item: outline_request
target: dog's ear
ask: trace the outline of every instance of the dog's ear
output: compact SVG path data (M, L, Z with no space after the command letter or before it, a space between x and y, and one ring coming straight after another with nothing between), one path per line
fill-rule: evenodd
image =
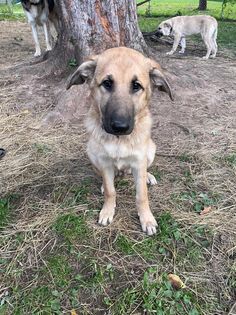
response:
M151 64L150 65L150 70L149 72L150 78L154 86L158 88L161 91L167 92L172 101L174 100L172 91L170 86L166 78L162 72L162 70L159 64L154 61L149 59Z
M172 27L170 23L165 22L164 25L164 27L169 28L171 28Z
M93 56L79 66L78 68L71 76L68 80L66 88L67 90L73 85L78 85L82 84L87 81L89 81L88 82L92 80L95 70L96 69L98 56Z

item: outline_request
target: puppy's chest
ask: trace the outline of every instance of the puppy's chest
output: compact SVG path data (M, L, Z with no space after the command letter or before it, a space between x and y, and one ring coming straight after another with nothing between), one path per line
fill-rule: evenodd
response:
M109 143L105 143L103 147L104 150L101 153L104 159L110 160L118 170L124 169L125 168L130 167L137 162L141 158L143 154L142 150L138 147L133 147L129 144L121 144Z

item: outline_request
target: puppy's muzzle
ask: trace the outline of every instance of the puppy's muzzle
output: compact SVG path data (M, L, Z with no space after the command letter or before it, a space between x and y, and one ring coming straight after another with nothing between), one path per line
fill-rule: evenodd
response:
M129 116L127 117L123 116L111 115L110 119L106 119L103 124L104 126L105 131L108 133L119 136L122 135L129 135L133 130L134 124L133 119Z
M111 124L111 129L114 133L115 134L126 134L128 130L129 132L130 127L130 123L126 119L122 119L123 118L119 119L116 119L111 121L110 126Z

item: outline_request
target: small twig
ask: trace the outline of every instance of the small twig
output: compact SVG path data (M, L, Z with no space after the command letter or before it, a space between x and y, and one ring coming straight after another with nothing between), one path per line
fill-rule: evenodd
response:
M174 125L180 128L185 134L189 135L191 132L186 126L184 126L181 124L174 122L170 122L170 124Z
M146 2L150 2L150 0L143 0L142 2L138 3L137 2L137 6L140 6L146 3Z
M235 315L236 314L236 310L233 314L234 309L236 306L236 301L231 308L228 314L229 315Z

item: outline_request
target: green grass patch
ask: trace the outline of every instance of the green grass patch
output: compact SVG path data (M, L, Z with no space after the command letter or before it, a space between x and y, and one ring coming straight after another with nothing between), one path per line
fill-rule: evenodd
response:
M81 183L77 185L73 185L69 190L66 197L63 201L63 207L69 207L78 205L82 205L87 204L89 203L91 198L90 199L93 190L92 179L90 178L86 178L80 182Z
M4 197L5 198L0 198L0 229L4 227L9 221L11 217L13 208L15 208L17 202L19 198L19 195L17 194L13 194L9 195Z
M201 315L202 308L197 298L194 293L187 289L178 290L174 290L167 278L167 274L165 273L159 274L156 268L149 268L144 274L141 282L137 286L124 289L116 301L112 305L112 301L108 301L112 306L111 309L111 313L119 315L131 314L135 309L139 309L145 310L145 314L175 315L181 314L192 315ZM204 303L206 308L207 308L206 304Z
M71 213L67 214L65 214L58 217L58 218L54 224L53 227L59 237L63 237L63 239L67 242L71 243L79 239L83 239L85 240L89 233L89 230L84 216Z
M231 153L233 154L230 154L226 156L224 156L224 159L227 165L229 165L231 167L236 167L236 153Z
M175 221L169 213L164 213L158 220L158 231L156 235L150 238L145 238L136 242L127 235L119 234L114 243L116 249L124 255L128 255L134 257L140 257L151 262L159 261L166 262L178 261L179 267L185 266L185 269L192 270L196 270L203 262L205 249L210 245L211 233L203 227L192 227L190 231L184 231L182 227Z
M33 146L34 149L37 153L45 155L49 153L50 151L51 153L51 149L47 144L41 143L34 143Z
M72 271L71 267L69 263L68 257L61 255L55 255L49 258L48 259L47 264L47 268L45 268L45 272L46 274L49 270L51 276L53 279L53 281L57 287L62 287L64 288L68 286L70 282Z
M15 293L18 297L17 305L14 311L14 315L29 314L45 315L54 314L62 314L61 301L62 296L57 290L53 290L49 285L45 285L22 292L19 288ZM3 313L4 315L10 313Z
M7 222L9 218L10 214L10 202L9 198L3 198L1 199L0 200L0 228L2 228Z
M205 207L216 205L220 197L219 195L213 194L209 192L199 192L192 190L188 190L182 192L178 194L174 194L172 197L175 202L182 208L180 209L186 209L186 211L195 211L196 213L200 213L204 208Z
M11 6L9 6L5 4L0 4L0 20L21 20L21 21L25 19L25 15L21 4L19 3Z

